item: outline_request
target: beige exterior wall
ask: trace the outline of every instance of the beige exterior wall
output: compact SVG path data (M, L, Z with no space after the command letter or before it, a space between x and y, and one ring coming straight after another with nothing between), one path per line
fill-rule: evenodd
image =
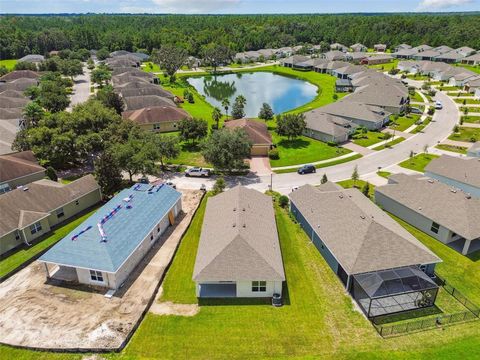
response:
M48 217L47 217L37 221L41 223L42 229L41 231L37 232L34 234L31 233L30 225L20 231L20 233L24 234L25 240L29 243L38 238L46 234L50 231L50 226L49 222Z
M268 145L253 145L251 149L251 155L254 156L268 155L269 149L270 151L270 146Z
M304 132L304 135L324 142L329 142L342 143L347 141L348 139L348 135L337 137L314 130L306 128Z
M440 224L438 233L431 232L432 220L410 209L382 194L375 191L375 200L377 204L387 211L405 221L411 225L433 237L445 244L446 244L459 238L454 237L452 231L451 231Z
M140 127L145 130L155 132L168 132L177 131L178 122L160 122L156 124L139 124ZM159 125L159 129L155 129L155 125Z
M7 234L0 238L0 255L1 255L14 248L23 244L24 244L24 242L22 237L21 234L17 240L16 237L16 231Z
M274 293L282 294L282 281L266 281L266 292L252 292L252 281L237 281L237 285L236 289L237 293L237 297L241 298L262 297L272 297Z
M35 181L43 179L45 176L45 171L41 171L36 173L14 179L1 183L0 184L1 185L5 183L8 183L11 190L15 189L19 186L28 184Z

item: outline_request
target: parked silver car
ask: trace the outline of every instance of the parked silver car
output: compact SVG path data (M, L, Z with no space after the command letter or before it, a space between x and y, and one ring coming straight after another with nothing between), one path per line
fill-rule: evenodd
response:
M190 168L185 171L185 176L190 177L209 177L210 175L210 171L209 169L205 169L198 167L192 167L194 168Z

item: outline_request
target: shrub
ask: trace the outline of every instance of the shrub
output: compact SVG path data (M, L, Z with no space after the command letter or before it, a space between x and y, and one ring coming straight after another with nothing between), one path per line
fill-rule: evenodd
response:
M434 116L435 110L435 108L433 107L429 107L428 112L427 111L428 115L432 116L433 114Z
M289 200L287 196L285 195L281 195L279 198L279 205L283 208L287 207L289 203Z
M477 138L474 136L473 135L470 139L470 142L474 143L477 142Z
M338 145L337 143L333 141L329 141L328 143L327 141L327 145L332 147L336 147Z
M58 181L58 177L56 173L56 172L53 167L49 166L48 166L45 173L48 178L53 181Z
M280 158L279 154L278 149L271 149L268 153L269 158L273 160L278 160Z

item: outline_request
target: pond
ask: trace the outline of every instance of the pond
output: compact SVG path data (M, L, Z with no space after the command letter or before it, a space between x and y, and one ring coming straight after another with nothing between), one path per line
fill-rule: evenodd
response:
M225 112L221 105L223 99L228 98L231 105L228 112L230 112L235 98L239 95L243 95L246 99L245 113L247 117L257 117L263 103L268 103L272 108L275 114L278 114L301 106L313 100L317 94L317 87L309 82L268 72L255 72L251 73L241 73L213 76L191 77L186 80L201 94L204 95L206 99L209 103Z

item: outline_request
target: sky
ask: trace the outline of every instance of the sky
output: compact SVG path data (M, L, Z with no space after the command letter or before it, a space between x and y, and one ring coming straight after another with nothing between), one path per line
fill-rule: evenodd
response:
M0 13L40 14L45 13L169 13L196 14L240 14L263 13L335 13L380 12L425 12L480 11L480 0L403 0L399 1L391 0L344 0L340 1L324 0L29 0L0 0Z

